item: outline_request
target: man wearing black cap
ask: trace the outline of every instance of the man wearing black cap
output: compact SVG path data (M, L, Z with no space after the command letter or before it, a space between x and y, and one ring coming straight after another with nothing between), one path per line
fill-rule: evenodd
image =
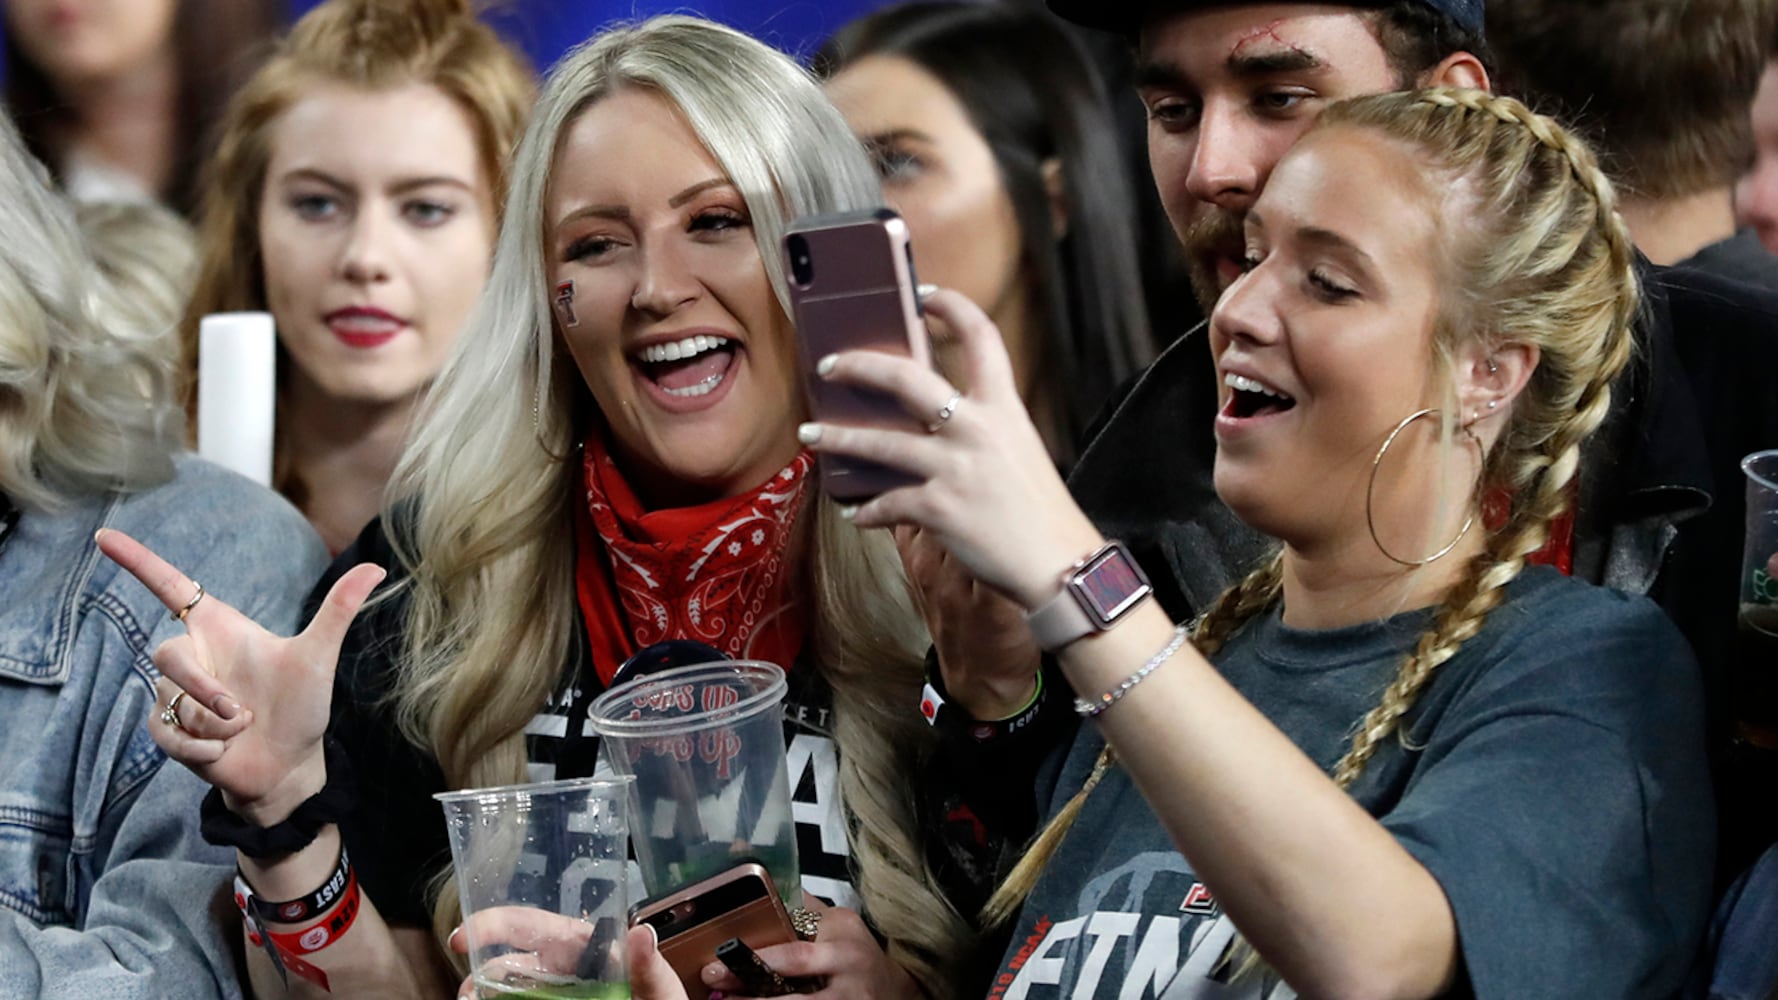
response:
M1163 2L1096 2L1092 0L1049 0L1053 12L1083 26L1120 32L1137 44L1137 90L1149 112L1149 155L1165 209L1187 252L1198 294L1209 312L1221 290L1240 271L1242 219L1279 159L1329 103L1348 97L1425 86L1489 87L1481 56L1482 0L1398 0L1374 4Z

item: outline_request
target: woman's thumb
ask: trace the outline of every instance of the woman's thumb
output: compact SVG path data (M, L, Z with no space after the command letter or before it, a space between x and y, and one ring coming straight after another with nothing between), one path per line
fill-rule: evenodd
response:
M659 952L655 929L646 923L629 929L627 940L631 994L633 1000L687 1000L686 990L671 967Z
M314 617L302 634L304 640L322 647L329 656L336 655L345 635L360 609L375 588L386 576L386 571L376 565L366 563L353 567L332 586Z

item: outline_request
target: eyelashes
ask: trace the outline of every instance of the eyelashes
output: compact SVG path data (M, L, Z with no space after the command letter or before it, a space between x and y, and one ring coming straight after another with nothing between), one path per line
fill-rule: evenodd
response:
M1324 301L1335 304L1360 297L1359 290L1334 277L1332 273L1321 267L1312 267L1307 274L1307 282L1313 294ZM1244 274L1253 270L1262 263L1266 255L1256 249L1248 248L1241 257L1241 269Z
M710 241L723 238L730 233L750 228L751 220L745 213L727 207L706 209L694 213L685 224L685 233L701 241ZM629 244L624 238L605 233L594 233L579 237L569 242L562 252L562 262L595 261Z

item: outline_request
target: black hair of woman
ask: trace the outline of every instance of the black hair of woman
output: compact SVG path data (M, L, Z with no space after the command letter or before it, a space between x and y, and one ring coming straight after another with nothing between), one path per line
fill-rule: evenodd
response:
M1094 414L1119 385L1144 367L1153 352L1138 259L1130 165L1123 161L1104 86L1095 67L1066 29L1041 12L990 4L925 2L895 5L851 22L826 42L812 59L816 74L828 79L870 55L906 58L937 78L962 106L993 154L1019 224L1023 267L1038 329L1031 338L1038 348L1029 403L1040 419L1054 455L1068 465ZM1048 174L1060 174L1060 226Z

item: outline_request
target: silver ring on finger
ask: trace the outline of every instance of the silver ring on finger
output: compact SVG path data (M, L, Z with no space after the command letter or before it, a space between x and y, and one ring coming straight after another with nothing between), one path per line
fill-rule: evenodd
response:
M958 409L964 397L960 391L954 391L951 395L936 411L936 419L926 425L927 432L935 434L942 430Z
M178 712L179 704L188 693L182 690L174 695L159 715L160 721L182 732L189 732L183 725Z
M799 939L803 941L814 942L817 938L822 915L817 911L802 907L798 907L789 911L793 929Z

